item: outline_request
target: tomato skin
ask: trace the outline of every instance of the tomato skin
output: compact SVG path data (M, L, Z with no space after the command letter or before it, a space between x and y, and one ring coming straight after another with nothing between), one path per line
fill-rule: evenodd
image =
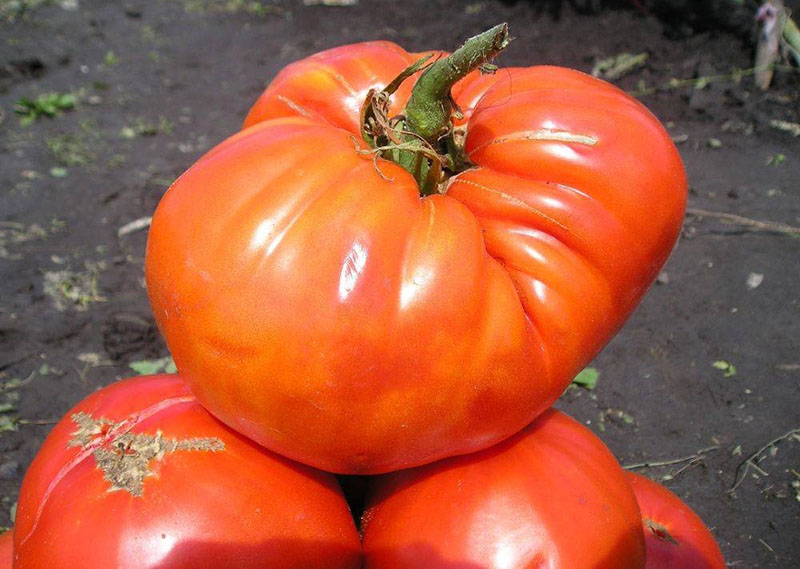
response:
M376 478L362 522L365 569L430 568L513 569L645 569L644 540L638 506L623 472L605 445L582 425L558 411L549 410L523 431L491 449Z
M13 557L13 530L9 530L0 534L0 569L12 569Z
M553 403L572 379L620 328L665 262L682 224L687 182L680 158L667 133L643 106L609 84L574 71L549 67L501 70L493 76L470 75L452 90L466 115L466 149L476 166L450 179L446 194L421 198L413 177L399 167L358 150L358 109L369 88L384 86L418 57L386 41L332 49L285 68L250 111L244 129L205 155L167 191L154 216L147 246L146 271L148 292L155 317L180 370L203 405L232 428L287 457L331 472L361 474L388 472L486 448L520 430ZM394 110L403 109L410 87L404 84L394 98Z
M334 478L268 452L225 427L204 411L178 376L153 376L124 380L91 395L75 407L51 432L25 476L19 498L14 540L14 569L53 569L82 567L126 569L307 567L360 568L361 559L359 538L346 504ZM129 462L159 448L151 445L164 445L156 456L139 463ZM136 469L145 470L138 495L136 488ZM117 477L114 469L127 464L124 475Z
M647 569L725 569L726 564L714 537L698 515L678 497L663 486L643 476L633 473L627 473L641 510L646 542Z
M356 134L360 132L360 111L369 90L375 87L382 88L418 59L427 56L447 55L446 52L436 51L409 53L394 43L385 41L374 41L350 45L327 50L290 64L279 73L249 111L244 123L245 128L269 119L290 116L300 116L340 127ZM420 73L418 72L401 84L391 102L391 113L396 114L401 112Z

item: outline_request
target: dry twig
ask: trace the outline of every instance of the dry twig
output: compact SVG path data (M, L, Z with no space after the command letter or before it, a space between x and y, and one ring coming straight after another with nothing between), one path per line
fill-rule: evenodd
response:
M748 457L737 466L735 473L735 478L733 486L727 492L732 493L745 479L751 467L759 470L762 475L767 475L767 473L758 467L754 460L758 458L761 454L778 443L794 436L800 435L800 428L795 428L770 441ZM742 473L742 467L745 467Z
M57 419L19 419L16 423L23 425L27 425L44 426L57 424L60 421Z
M734 214L723 212L713 211L690 207L686 209L687 214L700 217L707 217L719 219L731 223L744 226L752 230L759 231L767 231L788 234L800 234L800 227L790 225L777 222L755 220Z
M125 224L118 229L117 234L120 238L124 236L149 227L152 222L152 216L145 216Z
M683 462L696 461L701 458L706 454L710 452L722 448L718 445L709 447L698 450L695 454L678 458L659 461L649 461L627 465L623 465L623 469L630 470L642 468L646 468L666 466L683 463Z

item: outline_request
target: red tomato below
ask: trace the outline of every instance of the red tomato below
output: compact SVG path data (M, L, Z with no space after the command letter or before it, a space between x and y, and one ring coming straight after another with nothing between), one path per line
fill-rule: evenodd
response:
M9 530L0 535L0 569L12 569L13 557L13 530Z
M201 407L178 376L151 376L120 381L91 395L71 410L54 428L28 470L20 492L14 534L14 569L171 569L320 568L353 569L361 566L361 547L355 526L334 476L291 462L259 447L219 423Z
M367 569L541 569L645 569L645 550L640 511L625 475L608 449L589 430L562 413L550 409L520 433L489 450L375 478L361 524Z
M714 537L698 515L694 512L679 498L663 486L649 479L634 473L627 473L641 510L646 540L647 569L726 569L725 561Z

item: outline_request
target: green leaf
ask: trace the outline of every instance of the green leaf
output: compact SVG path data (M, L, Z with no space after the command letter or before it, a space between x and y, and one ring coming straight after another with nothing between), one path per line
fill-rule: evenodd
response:
M34 102L28 98L22 97L17 102L14 107L14 112L18 114L25 115L29 114L30 111L35 108Z
M775 166L779 166L785 162L786 156L782 153L778 153L773 156L769 157L766 162L767 165Z
M716 369L723 371L723 375L727 378L732 377L736 375L737 371L735 366L729 362L722 360L716 360L711 365Z
M9 415L0 415L0 433L5 432L12 432L18 430L18 417Z
M66 93L59 95L55 98L54 105L56 108L64 110L70 109L74 107L76 102L75 96L71 93Z
M72 93L45 93L37 96L35 100L24 97L20 98L16 103L13 110L18 114L22 115L21 122L24 126L30 125L34 121L43 116L52 118L56 116L62 111L74 108L77 102L76 96Z
M174 373L178 371L171 357L166 357L164 358L149 360L143 360L130 362L129 367L139 375L151 375L161 373Z
M104 57L104 63L110 66L115 65L119 63L119 59L117 55L116 55L114 51L108 50Z
M574 378L572 383L592 391L596 387L599 376L599 371L593 367L586 367Z

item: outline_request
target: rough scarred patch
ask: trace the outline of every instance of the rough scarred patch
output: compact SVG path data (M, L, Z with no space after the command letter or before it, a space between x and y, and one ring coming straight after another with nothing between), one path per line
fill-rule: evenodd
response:
M97 467L104 472L104 477L111 485L109 492L124 490L137 497L143 496L144 479L153 475L150 465L152 460L162 460L166 454L181 451L196 451L217 452L225 449L225 443L217 437L178 439L164 438L160 430L153 434L128 432L134 426L123 421L115 422L103 417L95 419L91 415L82 412L74 414L71 418L78 426L69 442L69 446L89 449L94 447L93 454Z
M663 541L666 541L674 545L679 545L679 543L670 533L668 529L664 526L648 518L644 520L646 526L657 538Z

